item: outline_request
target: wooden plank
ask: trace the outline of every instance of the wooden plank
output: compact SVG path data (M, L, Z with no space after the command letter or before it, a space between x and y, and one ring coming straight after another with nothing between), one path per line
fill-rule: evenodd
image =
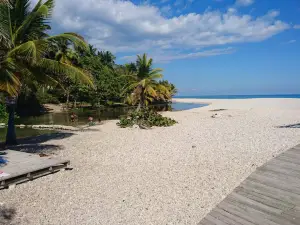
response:
M258 182L262 184L282 190L294 193L299 195L300 197L300 188L299 184L291 182L286 182L276 178L276 179L273 177L268 177L260 174L254 173L249 177L248 176L248 180Z
M6 177L1 177L0 180L1 181L15 177L32 172L33 171L42 170L52 166L57 165L69 163L69 160L60 160L62 159L51 157L53 156L47 157L41 157L37 155L30 154L22 152L8 150L3 152L7 154L3 156L8 162L8 164L2 167L1 166L1 170L11 175Z
M300 165L300 159L294 158L296 157L291 157L290 155L286 155L282 154L278 159L283 161L290 162L295 164Z
M300 204L300 195L272 187L246 179L240 186L247 190L254 192L259 193L266 196L271 197L275 197L280 200L291 204L298 205Z
M289 162L282 161L278 159L274 159L272 160L265 165L270 165L275 166L280 168L284 168L288 169L292 171L296 171L296 172L300 173L300 168L298 164L296 164Z
M198 224L201 225L215 225L215 224L205 218Z
M289 150L287 151L276 157L276 158L287 157L292 158L298 160L300 160L300 154L299 152L291 151L293 150Z
M221 219L231 225L241 225L239 224L248 225L254 225L254 223L252 223L242 218L236 216L222 209L217 207L209 214L212 215L214 217Z
M223 221L218 219L214 217L209 214L210 215L207 215L206 219L212 223L216 225L228 225L228 223L223 222Z
M254 209L252 209L249 207L244 207L246 206L236 204L236 202L232 202L228 199L226 199L226 201L221 202L218 207L223 209L232 214L243 219L251 222L255 224L259 224L256 222L260 222L261 224L270 225L281 225L267 219L264 214Z
M254 225L300 225L300 145L297 146L289 150L275 158L256 170L214 209L204 218L205 224L238 225L236 224Z
M252 207L255 205L248 205L242 204L245 202L231 201L231 199L226 199L226 203L224 203L223 206L221 202L220 206L223 207L229 207L229 210L233 210L231 212L235 214L256 224L261 224L266 225L264 224L273 225L298 225L300 224L295 224L294 221L289 220L291 219L282 218L281 215L276 214L271 212L261 211L261 209L256 207Z
M300 145L298 145L288 150L289 152L293 152L298 153L300 152Z
M6 187L8 185L16 184L22 182L48 174L60 170L65 167L69 164L69 160L63 160L52 156L46 157L42 157L41 156L22 152L8 150L4 151L5 155L1 155L8 161L7 165L1 166L1 171L2 171L10 175L8 176L0 178L0 188Z
M265 204L249 198L240 194L240 193L233 192L233 193L229 195L227 200L230 201L234 202L238 205L242 205L246 207L250 207L259 211L269 213L276 214L280 215L283 211L283 210L270 206L266 205Z
M287 168L279 167L272 165L264 165L266 166L257 169L257 170L264 171L271 171L277 173L285 174L292 177L300 178L300 176L299 172L288 169Z
M284 218L289 218L293 220L298 224L300 224L300 206L297 206L284 212L282 215Z
M290 151L287 151L283 153L282 154L282 155L295 158L295 159L299 159L300 158L299 154L300 154L298 150L298 152L293 150L288 150Z
M263 195L263 194L252 191L247 190L242 187L237 187L239 188L236 188L235 192L244 196L248 198L264 204L281 210L284 211L291 209L295 207L295 204L287 203L289 202L281 201L280 199L276 198L278 196L273 196L271 197Z
M278 179L285 182L292 183L298 185L300 184L300 178L294 177L287 174L280 173L269 170L257 170L254 174L266 176L270 178L274 178L276 180Z

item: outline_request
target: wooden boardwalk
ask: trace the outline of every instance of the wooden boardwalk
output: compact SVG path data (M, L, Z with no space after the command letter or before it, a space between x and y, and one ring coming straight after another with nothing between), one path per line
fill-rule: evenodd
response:
M253 173L215 208L197 225L300 225L300 144L273 159L258 169Z
M9 150L4 151L0 151L0 163L2 163L0 166L0 189L21 183L27 181L52 173L56 172L66 167L70 163L69 160L62 160L53 156L49 156L41 157L39 155Z

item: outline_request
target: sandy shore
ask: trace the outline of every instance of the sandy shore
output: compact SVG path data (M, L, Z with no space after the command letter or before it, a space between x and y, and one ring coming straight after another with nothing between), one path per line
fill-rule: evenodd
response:
M260 99L238 100L200 100L176 99L176 101L210 103L210 106L179 112L170 112L164 113L179 121L177 125L167 128L155 128L151 130L121 129L115 125L116 121L110 121L98 127L99 131L81 132L67 135L63 138L40 143L36 148L53 149L54 153L61 157L70 159L74 169L41 178L18 186L14 189L0 191L0 207L10 207L17 211L12 223L17 224L78 224L129 225L196 224L217 204L256 168L280 153L300 143L300 129L278 127L284 125L300 123L300 99ZM217 109L228 109L223 111L210 111ZM210 117L217 113L217 118Z

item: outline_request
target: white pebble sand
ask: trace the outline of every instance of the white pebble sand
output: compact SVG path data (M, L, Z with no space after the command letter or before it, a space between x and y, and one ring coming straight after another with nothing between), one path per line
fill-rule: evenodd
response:
M237 100L212 100L176 99L181 102L192 102L213 103L206 107L179 112L168 112L164 114L178 120L178 124L172 127L147 130L118 128L115 121L110 121L98 127L99 131L89 131L76 133L70 137L59 140L52 140L40 144L58 147L53 151L60 157L70 159L73 170L61 172L40 178L33 181L19 185L15 189L7 190L0 190L0 207L12 207L16 209L16 215L12 223L17 224L37 224L69 225L73 224L134 225L160 225L164 224L173 225L196 224L215 206L259 166L286 150L300 143L300 128L277 128L283 125L300 123L300 99L259 99ZM228 109L218 112L210 112L214 109ZM218 113L217 118L210 118L214 113Z

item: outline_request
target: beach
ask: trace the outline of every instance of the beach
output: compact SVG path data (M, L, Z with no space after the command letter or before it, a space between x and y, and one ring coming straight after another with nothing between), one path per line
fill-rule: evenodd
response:
M162 113L179 121L175 126L145 130L132 128L124 129L117 127L116 120L108 121L90 131L66 133L64 136L43 142L35 146L25 146L23 148L42 149L59 157L69 159L73 169L40 178L17 186L13 189L0 190L0 207L17 210L11 224L82 224L125 225L197 224L214 207L258 167L284 151L300 143L300 130L291 126L300 123L300 99L187 99L174 99L175 102L185 102L209 104L208 106L184 111Z

